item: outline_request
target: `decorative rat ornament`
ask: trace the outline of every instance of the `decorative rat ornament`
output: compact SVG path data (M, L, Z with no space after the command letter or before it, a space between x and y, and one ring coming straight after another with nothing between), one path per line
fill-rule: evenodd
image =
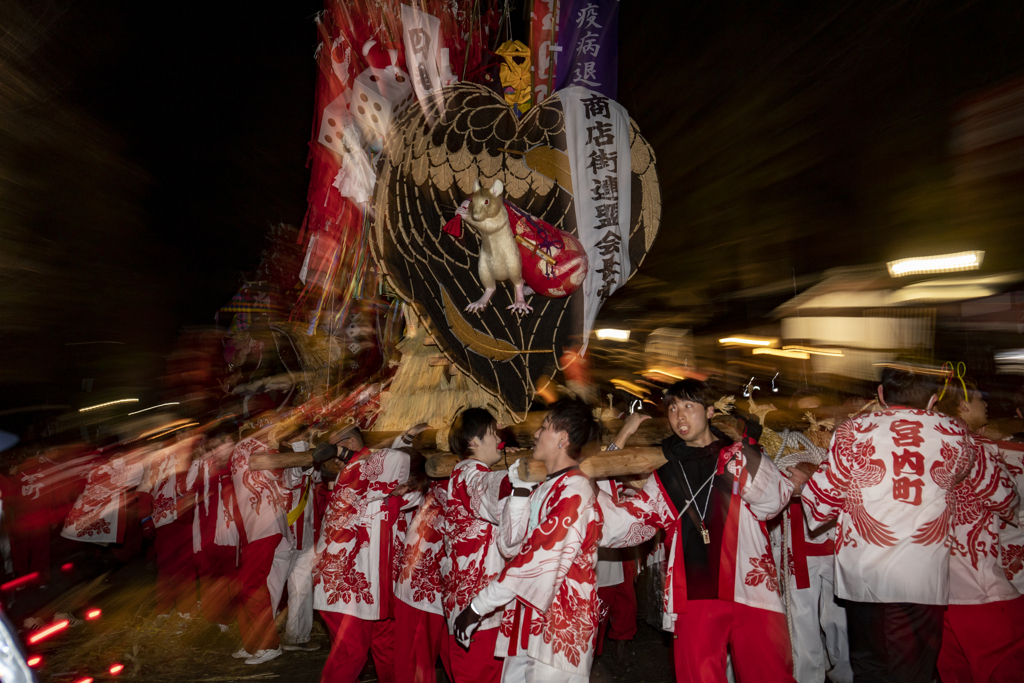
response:
M510 233L518 250L520 266L518 271L529 290L548 298L563 298L575 292L584 282L588 268L588 259L585 249L576 237L549 224L525 212L509 202L494 197L484 188L483 206L489 208L497 201L503 205L504 211L499 215L496 209L490 209L495 214L494 221L501 221L502 228ZM461 221L467 218L477 192L474 197L465 201L456 212L456 216L444 226L443 231L458 238L462 235ZM478 311L484 307L489 296L485 291L485 297L467 307L466 311ZM488 287L487 281L481 271L480 280ZM482 245L481 260L485 253ZM482 303L479 308L470 308ZM500 181L496 181L496 186L500 186ZM524 289L524 294L531 293Z
M481 241L478 263L478 276L485 289L483 296L466 307L466 312L479 312L486 307L496 288L496 281L511 280L515 288L515 302L507 308L515 313L524 315L533 311L525 302L521 257L509 221L509 217L502 198L503 184L500 180L495 180L491 188L483 188L478 178L474 185L474 192L468 202L459 208L458 213L477 233Z
M532 107L532 54L529 47L519 40L504 42L494 53L503 60L499 73L505 100L513 109L517 116L521 116Z

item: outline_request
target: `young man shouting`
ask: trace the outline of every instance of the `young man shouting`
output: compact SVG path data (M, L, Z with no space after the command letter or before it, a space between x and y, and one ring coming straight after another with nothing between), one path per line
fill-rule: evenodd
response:
M779 580L764 522L785 509L794 487L753 445L735 443L709 423L715 411L708 386L696 380L683 380L670 387L664 401L672 434L662 444L667 462L649 478L639 495L626 499L601 491L600 502L605 522L601 546L624 547L640 544L664 529L669 556L664 597L663 627L674 633L674 654L677 680L725 683L728 649L739 681L792 682L792 653L779 590ZM632 415L615 440L614 448L622 448L645 417Z
M583 446L599 438L600 429L587 404L576 400L564 400L556 403L535 435L534 458L544 464L549 474L547 480L532 491L517 477L515 465L508 473L514 492L505 505L500 523L498 548L510 561L455 619L453 636L466 648L476 627L493 612L505 608L494 653L504 659L501 681L555 682L586 683L589 679L599 618L596 578L597 544L601 531L601 516L593 486L579 468Z

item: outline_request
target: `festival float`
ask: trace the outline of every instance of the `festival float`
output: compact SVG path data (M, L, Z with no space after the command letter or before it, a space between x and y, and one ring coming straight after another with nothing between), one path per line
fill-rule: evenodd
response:
M417 445L446 450L446 429L458 411L471 406L487 407L530 445L538 388L554 378L565 384L566 359L585 356L589 334L603 303L636 272L655 239L660 224L660 197L654 152L625 108L617 100L617 3L534 3L526 36L514 36L508 3L450 2L327 2L316 20L320 38L313 129L308 160L311 173L307 212L294 243L299 256L290 267L260 266L271 286L250 282L223 311L236 313L231 327L228 390L268 408L290 391L305 417L322 425L348 421L383 435L425 421L430 427ZM263 259L280 265L288 249L279 243Z

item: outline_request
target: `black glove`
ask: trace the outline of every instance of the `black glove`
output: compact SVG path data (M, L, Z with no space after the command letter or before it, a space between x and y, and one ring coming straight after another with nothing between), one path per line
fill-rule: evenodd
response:
M469 605L457 616L454 626L455 630L454 634L458 643L464 650L468 651L472 641L471 637L478 627L482 617Z
M313 463L318 466L331 459L338 457L339 453L339 447L333 444L324 442L317 445L313 453Z

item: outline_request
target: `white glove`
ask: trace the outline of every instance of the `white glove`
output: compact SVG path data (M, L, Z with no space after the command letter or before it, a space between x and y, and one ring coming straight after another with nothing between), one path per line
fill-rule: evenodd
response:
M522 461L521 459L517 459L509 469L508 472L508 477L513 489L524 489L531 490L539 485L537 482L528 482L521 479L519 475L519 466Z

